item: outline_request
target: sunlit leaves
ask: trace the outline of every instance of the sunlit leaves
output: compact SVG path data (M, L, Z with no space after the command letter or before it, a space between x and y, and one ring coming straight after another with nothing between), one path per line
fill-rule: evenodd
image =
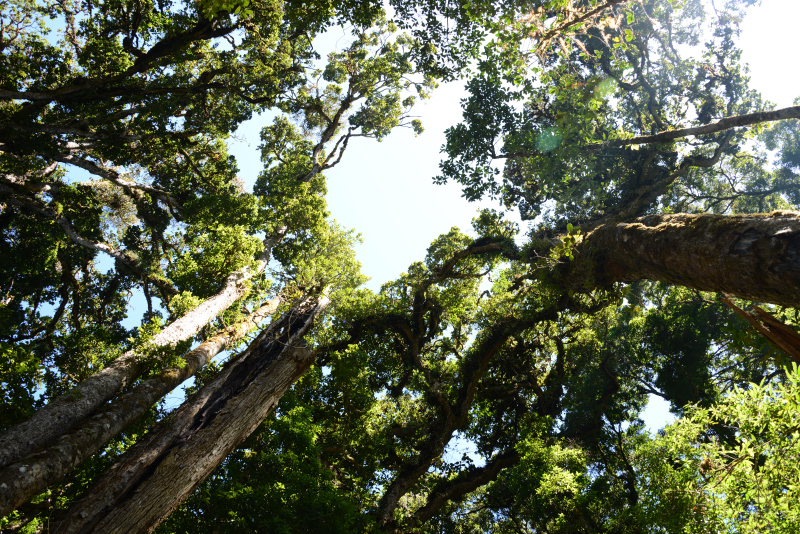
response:
M646 514L664 521L678 509L669 505L676 498L682 501L683 532L791 532L796 530L800 520L795 504L800 490L800 472L797 465L800 422L800 390L796 365L783 384L753 384L744 389L735 389L713 407L704 409L698 407L688 410L684 418L666 428L664 433L642 447L643 488L646 492ZM733 439L723 440L716 430L722 426Z

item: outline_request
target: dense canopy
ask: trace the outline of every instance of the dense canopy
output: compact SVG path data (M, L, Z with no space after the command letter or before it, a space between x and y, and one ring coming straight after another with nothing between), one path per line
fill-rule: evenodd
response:
M800 526L800 381L800 315L800 106L776 109L751 88L737 39L749 0L530 0L514 2L201 0L0 0L0 383L0 530L11 532L425 532L482 533L795 532ZM353 138L383 139L398 128L424 129L412 109L441 82L464 82L463 119L448 129L436 183L457 182L468 200L493 200L496 208L477 211L471 229L450 228L398 278L371 292L354 253L358 230L341 227L326 207L326 171L348 157ZM256 117L261 123L261 173L250 191L228 149L239 125ZM651 395L667 400L678 421L655 436L639 418ZM350 39L331 50L320 49L320 34L343 26ZM178 407L165 398L182 383L186 393Z

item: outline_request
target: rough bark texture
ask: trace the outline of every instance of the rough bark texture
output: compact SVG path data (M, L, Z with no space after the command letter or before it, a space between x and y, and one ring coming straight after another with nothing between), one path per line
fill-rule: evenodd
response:
M143 415L154 403L192 376L218 354L245 335L266 317L275 312L282 299L277 298L267 303L243 320L204 342L185 356L185 366L178 368L170 368L144 381L62 436L53 443L0 470L0 516L6 515L86 460L116 435Z
M646 279L680 285L700 290L728 293L746 299L800 308L800 212L777 211L769 214L727 216L678 214L645 216L633 222L602 226L590 233L578 247L579 256L594 261L596 281L602 285Z
M0 466L5 466L20 459L28 453L45 445L91 415L106 402L132 383L143 372L144 364L140 356L133 350L125 353L101 370L74 387L70 392L51 401L39 410L29 419L5 431L0 437ZM204 326L248 292L246 281L266 265L273 242L268 242L257 269L242 269L229 275L220 291L197 307L166 327L151 341L151 345L158 347L172 345L191 338Z
M302 337L329 302L326 297L316 301L310 300L286 313L257 337L243 355L235 359L215 378L121 458L83 498L72 506L63 520L51 527L51 532L68 533L133 533L150 532L196 488L236 446L252 432L274 408L284 393L311 365L313 357L310 351L302 347Z
M796 363L800 364L800 334L779 321L772 315L757 306L753 305L753 308L757 313L749 313L735 305L730 299L723 297L719 299L750 324L770 342L776 347L781 350L794 359Z

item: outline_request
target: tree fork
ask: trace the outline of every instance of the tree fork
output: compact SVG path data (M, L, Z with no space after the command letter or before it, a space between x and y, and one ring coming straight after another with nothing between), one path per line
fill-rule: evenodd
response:
M244 354L230 363L215 379L205 386L121 457L85 495L70 508L62 521L51 527L51 531L62 533L139 533L150 532L192 493L194 489L216 468L219 463L269 415L285 392L312 364L314 354L302 346L302 338L330 301L327 297L308 298L285 313L253 341Z
M595 282L602 286L617 282L629 283L644 279L659 281L705 291L728 293L744 299L800 308L800 212L776 211L769 214L738 215L686 214L649 215L631 222L602 226L589 233L577 247L577 259L586 258L593 262Z

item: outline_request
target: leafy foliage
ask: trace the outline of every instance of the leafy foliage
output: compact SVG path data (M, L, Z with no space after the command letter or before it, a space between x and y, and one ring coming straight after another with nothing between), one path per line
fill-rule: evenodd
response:
M276 411L247 438L160 528L161 532L496 532L791 531L796 524L798 376L781 353L709 292L631 277L626 284L605 282L607 272L621 269L591 245L596 230L640 222L643 215L681 213L746 214L797 208L800 148L796 121L717 130L690 138L679 131L768 107L750 87L735 37L747 0L711 10L700 0L465 2L391 0L389 15L374 2L289 1L109 2L6 0L0 30L0 342L3 401L0 428L9 429L134 348L146 364L126 387L181 367L190 345L238 324L267 299L277 302L273 327L298 302L325 294L334 302L304 340L316 364L285 394ZM334 221L327 209L325 171L340 163L352 138L383 140L398 126L423 131L410 109L441 82L464 76L463 122L447 130L439 182L456 180L470 201L491 196L529 221L526 234L496 210L480 211L469 234L453 227L432 242L425 257L377 292L367 291L353 249L361 237ZM48 516L57 519L159 419L170 422L162 400L67 476L0 521L0 529L44 529ZM261 130L262 170L251 192L243 189L226 139L243 121L269 110L272 121ZM232 285L239 299L202 324L196 337L156 349L148 345L162 327L192 315ZM651 394L666 399L680 420L654 437L646 433L639 418ZM334 51L315 51L313 38L335 24L349 25L353 41ZM188 393L200 391L237 362L235 356L200 368ZM797 310L767 305L774 317L796 330ZM134 292L147 301L143 318L126 318Z
M646 493L644 512L647 516L659 516L665 519L677 509L683 511L673 519L676 530L687 532L793 532L800 521L794 504L798 490L799 473L796 461L798 450L798 376L795 364L783 384L751 384L746 389L736 388L710 408L692 407L684 418L669 426L653 441L642 444L638 454L643 472L642 485ZM724 427L733 438L727 440L716 431ZM680 506L672 505L677 497L681 502Z

